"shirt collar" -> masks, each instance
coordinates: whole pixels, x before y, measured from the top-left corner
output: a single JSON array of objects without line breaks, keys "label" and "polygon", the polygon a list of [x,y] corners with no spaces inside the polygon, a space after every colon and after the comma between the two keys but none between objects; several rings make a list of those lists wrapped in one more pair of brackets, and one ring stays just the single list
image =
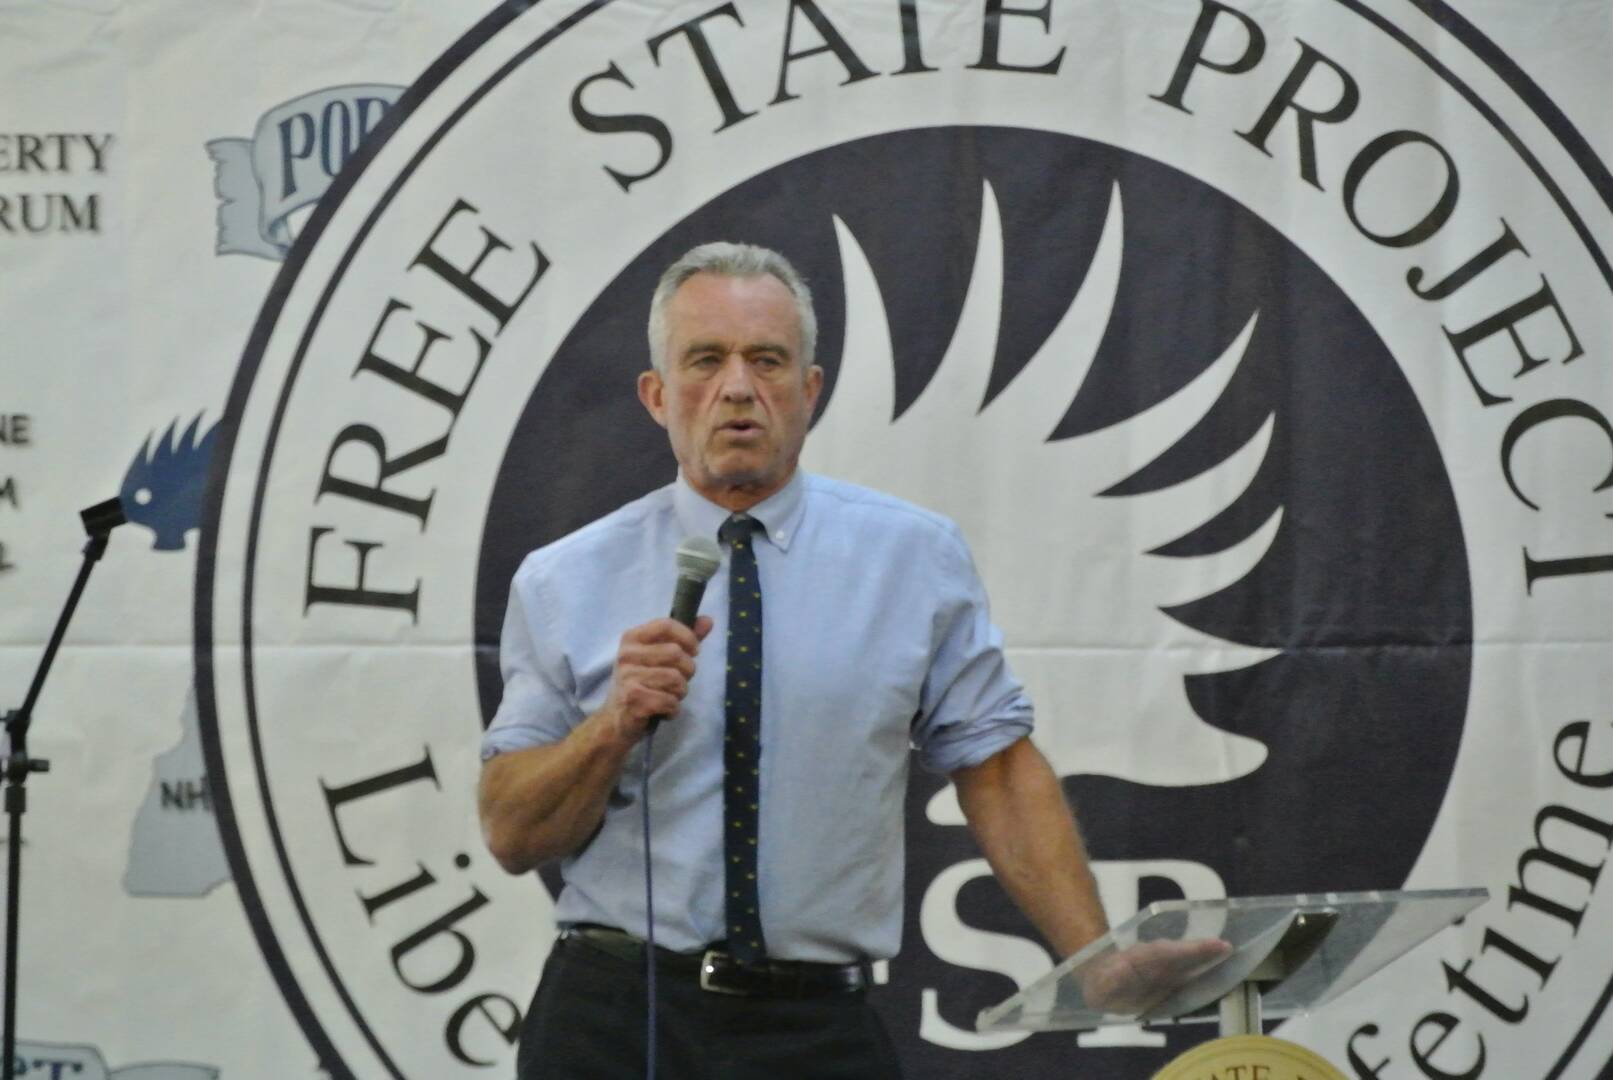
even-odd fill
[{"label": "shirt collar", "polygon": [[[781,551],[787,551],[799,529],[805,508],[805,476],[798,468],[784,487],[745,513],[761,523],[770,542]],[[731,515],[730,511],[710,501],[691,487],[680,470],[674,489],[674,505],[680,523],[687,534],[716,537],[719,528]]]}]

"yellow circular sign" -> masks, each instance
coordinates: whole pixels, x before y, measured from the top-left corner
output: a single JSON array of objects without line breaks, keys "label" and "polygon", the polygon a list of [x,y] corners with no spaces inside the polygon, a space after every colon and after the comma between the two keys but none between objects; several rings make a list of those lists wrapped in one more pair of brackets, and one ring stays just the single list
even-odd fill
[{"label": "yellow circular sign", "polygon": [[1180,1056],[1155,1075],[1154,1080],[1349,1080],[1342,1073],[1311,1051],[1292,1042],[1266,1036],[1240,1035],[1218,1039],[1198,1046]]}]

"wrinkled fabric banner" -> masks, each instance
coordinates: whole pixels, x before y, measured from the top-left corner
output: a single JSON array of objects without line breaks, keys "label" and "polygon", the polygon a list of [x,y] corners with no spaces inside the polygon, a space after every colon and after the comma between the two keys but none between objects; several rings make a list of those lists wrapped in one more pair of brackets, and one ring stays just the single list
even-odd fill
[{"label": "wrinkled fabric banner", "polygon": [[[21,699],[80,560],[80,508],[117,493],[127,513],[81,603],[39,706],[29,750],[52,765],[30,784],[17,1008],[22,1080],[509,1079],[521,1020],[557,928],[554,874],[508,876],[488,853],[475,815],[479,736],[503,689],[497,653],[513,573],[525,556],[674,476],[667,435],[636,401],[649,300],[663,267],[698,242],[745,239],[783,250],[814,288],[824,392],[801,467],[909,500],[958,524],[1038,720],[1033,738],[1079,812],[1099,891],[1115,924],[1158,902],[1482,885],[1493,900],[1362,987],[1272,1031],[1364,1079],[1613,1080],[1613,489],[1603,484],[1613,440],[1613,113],[1605,109],[1613,5],[1512,0],[1019,0],[705,0],[0,1],[0,645],[0,712]],[[1213,1027],[1142,1023],[1077,1033],[978,1030],[977,1016],[1045,975],[1057,961],[995,881],[946,778],[912,769],[905,800],[903,941],[872,998],[911,1077],[1151,1077]],[[784,723],[766,754],[814,753],[817,727]],[[842,769],[818,801],[832,809],[872,788]],[[840,648],[862,628],[835,625],[821,644]],[[824,589],[872,587],[847,573]]]}]

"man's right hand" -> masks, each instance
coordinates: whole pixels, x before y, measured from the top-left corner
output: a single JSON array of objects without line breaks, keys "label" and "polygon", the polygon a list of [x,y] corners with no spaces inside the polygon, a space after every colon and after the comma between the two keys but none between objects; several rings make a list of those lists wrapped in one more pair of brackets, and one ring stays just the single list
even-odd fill
[{"label": "man's right hand", "polygon": [[699,616],[692,628],[669,618],[660,618],[628,630],[621,638],[606,703],[601,712],[610,725],[613,735],[625,743],[634,743],[644,736],[652,718],[674,716],[688,691],[701,641],[709,634],[714,624],[709,616]]},{"label": "man's right hand", "polygon": [[629,752],[644,735],[652,717],[674,715],[687,693],[701,640],[711,632],[713,620],[702,615],[692,628],[665,617],[631,629],[622,636],[606,702],[563,740],[498,755],[483,765],[478,808],[489,849],[508,872],[521,874],[546,860],[578,852],[595,834]]}]

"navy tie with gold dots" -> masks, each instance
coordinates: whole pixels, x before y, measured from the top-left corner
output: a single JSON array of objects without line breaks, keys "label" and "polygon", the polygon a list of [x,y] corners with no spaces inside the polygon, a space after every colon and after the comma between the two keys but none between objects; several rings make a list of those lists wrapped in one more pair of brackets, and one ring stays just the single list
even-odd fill
[{"label": "navy tie with gold dots", "polygon": [[731,546],[729,614],[725,703],[724,786],[725,891],[728,951],[740,964],[758,964],[766,961],[766,948],[761,926],[758,893],[758,845],[759,773],[761,747],[762,601],[752,536],[762,526],[754,519],[736,513],[719,530],[719,539]]}]

